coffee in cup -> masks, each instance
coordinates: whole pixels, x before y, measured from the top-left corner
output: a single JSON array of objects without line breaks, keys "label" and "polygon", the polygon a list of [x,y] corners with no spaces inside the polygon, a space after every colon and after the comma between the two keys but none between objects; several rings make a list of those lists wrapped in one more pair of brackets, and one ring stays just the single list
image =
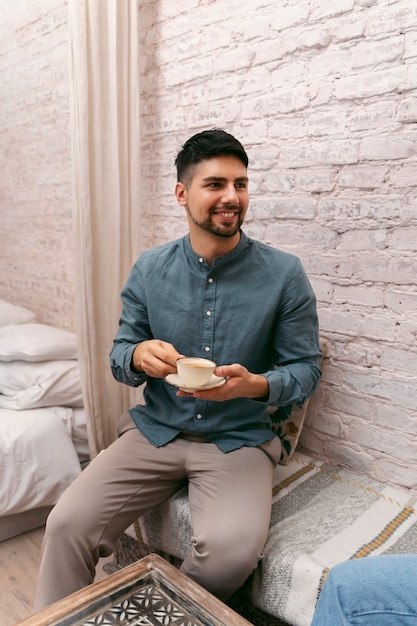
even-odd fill
[{"label": "coffee in cup", "polygon": [[177,369],[178,375],[185,387],[197,388],[202,387],[208,383],[216,367],[216,362],[204,358],[196,357],[182,357],[177,360]]}]

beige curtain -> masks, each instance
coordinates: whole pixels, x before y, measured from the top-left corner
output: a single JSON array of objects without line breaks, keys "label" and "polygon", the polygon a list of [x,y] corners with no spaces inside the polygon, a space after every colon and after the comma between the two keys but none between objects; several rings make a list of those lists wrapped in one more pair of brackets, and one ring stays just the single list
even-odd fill
[{"label": "beige curtain", "polygon": [[120,290],[139,251],[136,244],[140,218],[138,197],[139,159],[139,131],[138,24],[138,0],[69,0],[71,135],[74,181],[76,328],[79,344],[79,356],[91,452],[94,456],[115,438],[117,420],[121,413],[138,400],[138,394],[113,379],[109,366],[109,354],[120,314]]}]

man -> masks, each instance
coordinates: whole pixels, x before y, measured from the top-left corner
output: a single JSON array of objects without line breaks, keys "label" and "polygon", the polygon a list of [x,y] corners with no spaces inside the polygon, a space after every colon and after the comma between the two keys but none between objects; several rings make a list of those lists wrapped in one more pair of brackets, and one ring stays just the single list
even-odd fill
[{"label": "man", "polygon": [[339,564],[332,568],[321,592],[311,626],[417,626],[417,554],[393,554],[349,560]]},{"label": "man", "polygon": [[[122,416],[119,425],[119,438],[91,463],[67,490],[49,517],[43,546],[36,607],[41,607],[92,582],[98,557],[111,554],[119,535],[135,520],[188,483],[193,530],[191,552],[182,565],[183,572],[222,599],[227,599],[245,580],[260,560],[270,521],[272,476],[276,463],[280,460],[281,442],[274,434],[266,410],[267,404],[302,404],[316,389],[320,376],[320,357],[315,297],[299,259],[248,238],[241,229],[248,207],[248,157],[241,143],[223,130],[213,129],[190,137],[177,156],[176,200],[185,209],[190,233],[183,238],[143,253],[135,264],[122,291],[123,311],[111,354],[111,370],[118,381],[137,387],[145,382],[144,403]],[[222,386],[185,393],[164,379],[176,371],[176,360],[182,355],[206,357],[219,364],[214,374],[227,380]]]}]

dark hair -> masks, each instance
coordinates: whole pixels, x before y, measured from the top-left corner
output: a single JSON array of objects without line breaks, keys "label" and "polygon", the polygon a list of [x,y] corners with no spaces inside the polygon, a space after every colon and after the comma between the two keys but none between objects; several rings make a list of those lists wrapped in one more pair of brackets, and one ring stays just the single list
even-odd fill
[{"label": "dark hair", "polygon": [[230,155],[237,157],[247,168],[249,160],[245,150],[240,142],[230,134],[221,129],[214,128],[194,135],[186,141],[176,158],[175,163],[177,170],[177,180],[185,183],[192,175],[191,167],[202,161],[219,156]]}]

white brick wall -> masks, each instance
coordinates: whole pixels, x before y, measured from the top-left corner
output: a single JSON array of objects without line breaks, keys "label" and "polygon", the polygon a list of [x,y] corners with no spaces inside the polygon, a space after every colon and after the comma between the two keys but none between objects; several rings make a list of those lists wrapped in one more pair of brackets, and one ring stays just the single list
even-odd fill
[{"label": "white brick wall", "polygon": [[[252,202],[245,229],[249,235],[300,255],[317,294],[322,334],[330,340],[331,352],[326,362],[321,388],[314,399],[302,440],[305,449],[395,483],[416,487],[417,423],[417,261],[417,178],[416,174],[417,72],[417,3],[413,0],[239,0],[140,0],[142,163],[143,230],[138,235],[143,249],[186,233],[186,219],[173,198],[175,175],[173,160],[180,145],[191,133],[218,125],[237,135],[249,150]],[[68,120],[66,1],[60,0],[27,3],[23,0],[3,0],[0,6],[1,135],[7,142],[0,181],[2,223],[0,293],[28,304],[32,301],[42,317],[69,327],[73,322],[73,293]]]},{"label": "white brick wall", "polygon": [[73,236],[72,230],[70,138],[69,132],[68,35],[67,8],[65,0],[44,0],[33,2],[22,0],[2,0],[0,4],[0,78],[1,84],[0,103],[0,208],[1,220],[0,243],[0,297],[29,307],[35,311],[41,321],[73,330],[74,318]]}]

